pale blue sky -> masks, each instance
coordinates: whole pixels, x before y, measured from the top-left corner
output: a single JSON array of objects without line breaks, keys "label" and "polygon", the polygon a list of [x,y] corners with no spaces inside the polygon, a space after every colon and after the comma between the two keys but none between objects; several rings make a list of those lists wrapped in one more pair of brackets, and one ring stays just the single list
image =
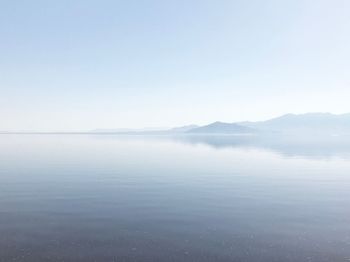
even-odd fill
[{"label": "pale blue sky", "polygon": [[245,120],[260,120],[286,113],[319,112],[350,113],[350,0],[264,0],[230,0],[147,0],[142,1],[92,0],[30,0],[0,0],[0,130],[83,130],[102,128],[161,126],[175,126],[194,123],[203,124],[218,120],[230,122]]}]

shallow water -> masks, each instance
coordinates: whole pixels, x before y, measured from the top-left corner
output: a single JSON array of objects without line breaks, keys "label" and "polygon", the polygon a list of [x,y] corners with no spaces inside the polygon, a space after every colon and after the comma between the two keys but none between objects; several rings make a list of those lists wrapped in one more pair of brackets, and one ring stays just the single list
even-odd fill
[{"label": "shallow water", "polygon": [[0,135],[0,261],[200,261],[350,261],[350,146],[344,142],[310,145],[310,143],[256,141],[248,138],[192,137],[157,137],[94,135],[5,135]]}]

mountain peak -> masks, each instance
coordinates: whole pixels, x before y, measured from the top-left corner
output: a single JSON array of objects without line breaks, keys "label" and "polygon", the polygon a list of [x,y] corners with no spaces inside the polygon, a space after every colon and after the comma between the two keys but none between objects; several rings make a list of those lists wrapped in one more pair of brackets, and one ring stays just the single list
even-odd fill
[{"label": "mountain peak", "polygon": [[244,122],[240,124],[251,127],[256,128],[261,130],[278,131],[288,132],[292,134],[303,133],[327,133],[331,134],[348,133],[350,132],[350,114],[337,114],[318,112],[313,113],[295,114],[287,114],[276,118],[270,119],[266,121],[256,122]]},{"label": "mountain peak", "polygon": [[241,134],[254,133],[255,130],[252,128],[233,123],[228,123],[217,121],[205,126],[203,126],[189,130],[188,132],[191,133],[213,134],[211,133],[219,134]]}]

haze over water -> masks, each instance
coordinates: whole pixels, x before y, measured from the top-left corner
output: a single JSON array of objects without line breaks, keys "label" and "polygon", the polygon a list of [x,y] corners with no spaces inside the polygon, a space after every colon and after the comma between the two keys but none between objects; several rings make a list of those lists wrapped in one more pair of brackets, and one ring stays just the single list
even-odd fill
[{"label": "haze over water", "polygon": [[231,137],[180,136],[176,137],[165,136],[61,135],[7,135],[0,135],[0,261],[210,261],[348,261],[350,257],[350,177],[349,144],[340,142],[312,147],[294,143],[247,142],[247,138]]}]

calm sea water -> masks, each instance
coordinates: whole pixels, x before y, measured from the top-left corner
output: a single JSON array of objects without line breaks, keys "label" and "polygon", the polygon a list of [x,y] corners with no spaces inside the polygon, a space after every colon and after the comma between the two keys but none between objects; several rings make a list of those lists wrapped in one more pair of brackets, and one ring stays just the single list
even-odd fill
[{"label": "calm sea water", "polygon": [[299,261],[350,261],[350,144],[338,140],[322,143],[309,143],[309,141],[257,140],[246,138],[214,137],[153,137],[97,135],[0,135],[0,261],[104,261]]}]

